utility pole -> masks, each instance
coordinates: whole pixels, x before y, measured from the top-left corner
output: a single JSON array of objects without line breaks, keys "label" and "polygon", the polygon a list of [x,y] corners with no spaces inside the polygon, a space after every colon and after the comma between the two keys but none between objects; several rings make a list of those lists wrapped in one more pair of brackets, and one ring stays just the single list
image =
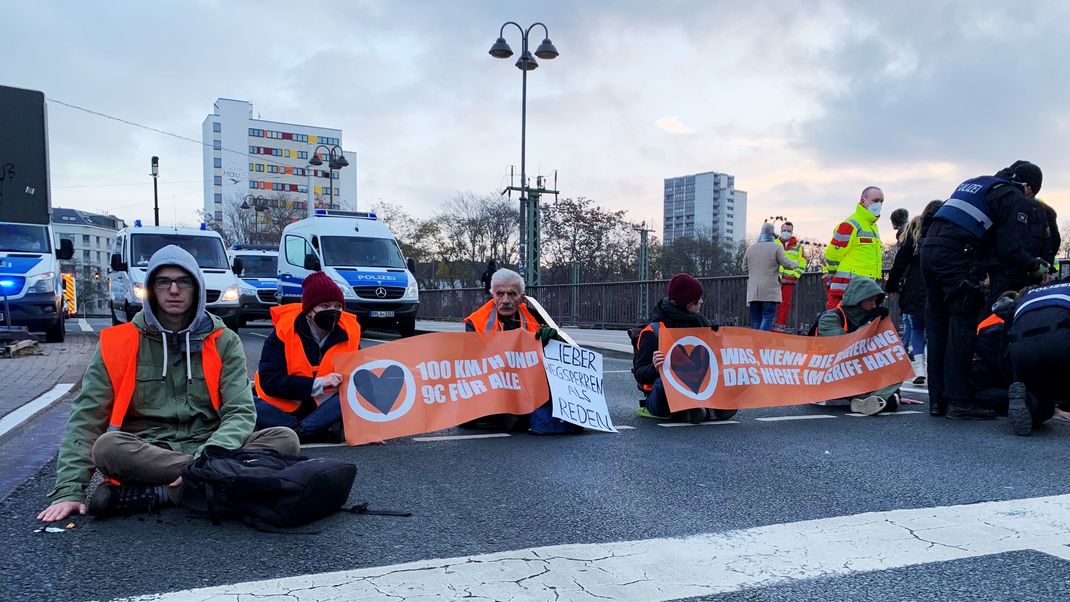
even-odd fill
[{"label": "utility pole", "polygon": [[649,260],[648,256],[649,248],[649,233],[654,231],[646,226],[645,220],[637,229],[640,234],[639,273],[638,277],[641,283],[639,287],[639,297],[638,301],[639,321],[643,320],[647,317],[646,313],[649,309]]},{"label": "utility pole", "polygon": [[151,161],[151,175],[153,179],[154,191],[154,220],[155,226],[159,226],[158,186],[157,186],[159,170],[159,158],[156,156],[152,156]]},{"label": "utility pole", "polygon": [[539,286],[541,282],[541,214],[539,203],[541,196],[545,194],[553,194],[556,199],[559,192],[556,188],[556,170],[555,173],[555,189],[545,189],[545,177],[537,176],[535,188],[527,187],[522,180],[520,188],[511,185],[503,190],[502,194],[513,191],[519,191],[523,197],[526,191],[527,197],[526,202],[522,204],[521,223],[520,262],[521,268],[526,268],[521,273],[525,281],[526,286]]}]

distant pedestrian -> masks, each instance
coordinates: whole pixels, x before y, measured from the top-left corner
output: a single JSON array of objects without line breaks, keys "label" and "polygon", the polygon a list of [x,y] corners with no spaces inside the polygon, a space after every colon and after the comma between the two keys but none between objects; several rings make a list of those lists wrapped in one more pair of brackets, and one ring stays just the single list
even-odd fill
[{"label": "distant pedestrian", "polygon": [[779,268],[782,298],[777,310],[773,329],[780,332],[785,332],[787,327],[787,320],[797,282],[805,270],[805,261],[800,244],[794,233],[792,222],[785,221],[782,225],[777,242],[783,247],[788,258],[799,263],[796,268],[790,269],[783,267]]},{"label": "distant pedestrian", "polygon": [[487,266],[482,275],[481,276],[481,283],[484,294],[490,297],[492,296],[491,291],[491,282],[493,275],[498,269],[498,265],[496,260],[492,259],[487,262]]},{"label": "distant pedestrian", "polygon": [[744,273],[748,274],[747,291],[747,302],[750,308],[751,328],[768,331],[772,329],[777,307],[783,298],[778,274],[780,266],[793,270],[798,267],[798,262],[791,260],[786,254],[783,246],[775,241],[773,223],[764,223],[757,241],[746,250],[742,266]]},{"label": "distant pedestrian", "polygon": [[920,249],[921,227],[924,220],[933,216],[943,203],[939,200],[934,200],[927,205],[921,215],[915,216],[906,227],[900,231],[899,246],[887,280],[887,293],[898,294],[898,303],[904,318],[905,329],[904,344],[907,348],[915,374],[913,384],[922,384],[926,382],[925,344],[925,317],[926,289],[921,270]]},{"label": "distant pedestrian", "polygon": [[901,243],[903,236],[905,227],[908,225],[909,219],[909,212],[904,208],[899,208],[890,213],[890,220],[893,230],[896,234],[897,243]]}]

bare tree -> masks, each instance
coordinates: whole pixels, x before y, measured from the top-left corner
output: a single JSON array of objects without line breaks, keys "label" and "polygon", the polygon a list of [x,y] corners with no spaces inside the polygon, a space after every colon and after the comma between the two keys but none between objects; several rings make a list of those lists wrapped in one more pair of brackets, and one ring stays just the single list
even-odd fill
[{"label": "bare tree", "polygon": [[626,211],[612,211],[596,205],[593,200],[583,197],[563,199],[542,205],[542,244],[544,269],[543,283],[560,283],[569,282],[574,271],[578,270],[581,281],[598,281],[635,279],[638,272],[639,238],[636,225],[626,220]]}]

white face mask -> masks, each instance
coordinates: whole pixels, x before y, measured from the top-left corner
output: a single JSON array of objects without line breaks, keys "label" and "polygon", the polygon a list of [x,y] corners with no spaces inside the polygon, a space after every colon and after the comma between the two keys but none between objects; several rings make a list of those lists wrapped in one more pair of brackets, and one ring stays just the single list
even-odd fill
[{"label": "white face mask", "polygon": [[882,206],[882,202],[875,202],[868,206],[867,208],[875,217],[879,217],[881,212]]},{"label": "white face mask", "polygon": [[780,238],[785,241],[790,239],[792,235],[792,232],[788,231],[781,231],[780,234]]}]

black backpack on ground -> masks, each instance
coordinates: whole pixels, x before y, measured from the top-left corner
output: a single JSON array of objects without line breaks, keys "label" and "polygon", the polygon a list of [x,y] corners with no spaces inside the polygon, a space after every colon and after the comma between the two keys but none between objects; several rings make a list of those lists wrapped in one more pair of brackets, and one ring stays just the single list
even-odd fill
[{"label": "black backpack on ground", "polygon": [[207,512],[214,524],[219,524],[221,516],[239,517],[258,529],[265,525],[278,528],[296,527],[317,520],[340,510],[347,501],[356,475],[355,464],[333,459],[286,455],[267,448],[246,448],[230,450],[217,446],[207,446],[202,454],[183,468],[180,499],[183,506],[196,511]]}]

